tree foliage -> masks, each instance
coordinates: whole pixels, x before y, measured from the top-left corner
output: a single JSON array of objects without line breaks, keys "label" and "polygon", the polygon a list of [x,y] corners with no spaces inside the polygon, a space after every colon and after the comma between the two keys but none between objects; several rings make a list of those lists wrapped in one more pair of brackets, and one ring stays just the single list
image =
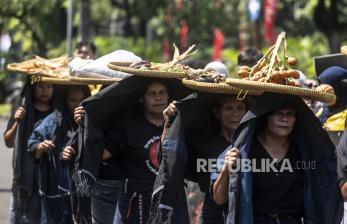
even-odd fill
[{"label": "tree foliage", "polygon": [[[207,61],[211,60],[213,37],[213,30],[218,27],[223,31],[225,38],[223,60],[231,70],[235,68],[239,41],[239,32],[241,21],[246,23],[246,32],[249,36],[248,45],[254,45],[254,30],[253,23],[249,21],[245,9],[248,1],[228,0],[100,0],[96,1],[90,0],[90,30],[91,38],[97,45],[99,55],[121,48],[131,50],[148,60],[161,61],[161,53],[162,43],[165,38],[169,38],[170,43],[180,43],[180,23],[185,20],[189,27],[188,44],[197,44],[200,53],[195,58]],[[12,39],[12,45],[10,51],[6,56],[8,62],[21,60],[36,54],[43,56],[55,57],[65,53],[66,35],[66,12],[68,0],[0,0],[0,26],[2,33],[8,32]],[[336,12],[338,24],[345,24],[347,20],[343,17],[347,12],[345,0],[281,0],[277,19],[275,23],[277,32],[286,31],[289,38],[289,49],[292,55],[299,58],[299,65],[303,62],[302,69],[309,74],[313,74],[312,56],[328,53],[328,42],[317,30],[317,24],[314,20],[314,13],[319,5],[324,1],[326,11],[332,10],[334,1],[340,6]],[[78,28],[81,18],[79,8],[81,0],[74,0],[74,15],[73,30],[74,42],[77,41]],[[340,31],[340,37],[345,32],[342,26],[336,26]],[[258,23],[261,27],[263,17],[260,17]],[[322,17],[326,23],[328,17]],[[328,34],[323,29],[321,33]]]}]

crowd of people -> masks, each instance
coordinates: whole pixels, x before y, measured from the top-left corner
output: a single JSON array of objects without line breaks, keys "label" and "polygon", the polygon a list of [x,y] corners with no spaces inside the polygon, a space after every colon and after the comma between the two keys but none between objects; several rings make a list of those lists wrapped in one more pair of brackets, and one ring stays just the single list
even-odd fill
[{"label": "crowd of people", "polygon": [[[307,79],[302,73],[299,80],[305,88],[313,88],[323,83],[333,86],[337,96],[337,103],[332,107],[322,103],[302,99],[298,96],[268,93],[257,96],[248,96],[243,100],[232,94],[202,93],[187,89],[175,80],[155,78],[129,77],[116,84],[104,87],[92,96],[88,86],[58,86],[47,83],[26,84],[22,92],[21,104],[10,117],[4,138],[7,147],[13,148],[13,179],[11,205],[9,216],[10,223],[116,223],[180,223],[212,223],[269,224],[273,223],[296,224],[330,224],[347,223],[343,218],[343,199],[347,200],[347,131],[343,134],[337,147],[330,140],[325,123],[327,118],[346,109],[346,87],[343,80],[347,78],[347,70],[339,67],[330,67],[320,74],[317,81]],[[259,50],[249,48],[240,53],[237,65],[254,65],[263,56]],[[92,59],[95,55],[95,45],[82,41],[77,46],[75,57]],[[220,62],[212,62],[200,68],[212,69],[229,77],[228,69]],[[246,170],[248,161],[251,166],[250,170]]]}]

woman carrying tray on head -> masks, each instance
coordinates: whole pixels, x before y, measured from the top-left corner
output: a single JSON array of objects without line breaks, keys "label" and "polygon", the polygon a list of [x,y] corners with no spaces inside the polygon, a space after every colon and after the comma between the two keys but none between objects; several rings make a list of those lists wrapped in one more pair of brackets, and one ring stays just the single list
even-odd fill
[{"label": "woman carrying tray on head", "polygon": [[[66,145],[74,135],[77,125],[74,120],[74,114],[75,110],[83,100],[90,95],[88,86],[68,86],[64,95],[64,100],[63,105],[59,106],[50,114],[45,118],[39,126],[35,128],[28,141],[28,151],[34,155],[36,159],[40,161],[39,174],[39,180],[40,200],[42,207],[41,223],[72,223],[72,216],[70,198],[70,183],[68,167],[63,165],[60,160],[61,155]],[[71,149],[68,145],[65,150],[70,152]],[[70,158],[62,157],[66,160]]]},{"label": "woman carrying tray on head", "polygon": [[[162,112],[167,105],[170,91],[170,97],[179,98],[186,95],[188,91],[182,86],[178,80],[168,80],[147,78],[132,76],[106,88],[83,102],[85,113],[84,121],[79,130],[79,137],[83,136],[76,163],[79,172],[75,179],[83,181],[76,188],[82,194],[88,193],[90,185],[92,192],[92,213],[98,210],[93,216],[93,223],[109,223],[115,219],[115,223],[129,223],[140,222],[145,223],[148,218],[149,205],[158,166],[157,148],[162,130],[163,121]],[[112,194],[110,187],[99,190],[105,181],[105,177],[117,178],[119,187],[112,189]],[[93,204],[96,200],[95,207],[93,212]],[[109,197],[107,192],[111,193]]]},{"label": "woman carrying tray on head", "polygon": [[[217,159],[220,153],[221,153],[232,144],[232,138],[236,129],[247,110],[245,102],[237,100],[235,95],[226,95],[216,94],[213,98],[214,102],[212,108],[214,116],[218,119],[217,129],[218,130],[208,134],[208,136],[202,135],[194,136],[186,142],[188,148],[195,149],[190,158],[187,163],[188,170],[191,170],[195,165],[193,164],[199,164],[198,160],[205,160],[207,165],[210,161]],[[225,209],[225,205],[217,205],[211,197],[209,192],[210,180],[210,167],[202,167],[196,167],[197,170],[206,170],[198,173],[191,178],[198,183],[201,191],[205,193],[204,202],[201,217],[201,223],[207,223],[211,224],[216,223],[223,223],[223,213]],[[177,109],[174,103],[171,103],[167,109],[163,112],[166,122],[168,122],[169,117],[177,115]]]},{"label": "woman carrying tray on head", "polygon": [[27,141],[32,131],[47,115],[51,113],[54,106],[54,101],[53,97],[54,91],[52,84],[44,83],[39,83],[31,85],[29,80],[22,91],[22,104],[10,118],[4,136],[4,140],[7,147],[14,147],[13,156],[13,179],[12,194],[10,213],[10,223],[39,223],[41,210],[41,206],[39,197],[38,180],[38,170],[39,162],[31,154],[27,152]]},{"label": "woman carrying tray on head", "polygon": [[159,166],[159,162],[157,154],[164,123],[163,110],[167,107],[170,95],[167,86],[162,82],[160,80],[148,82],[140,95],[139,100],[144,111],[129,119],[120,122],[120,126],[109,133],[106,137],[105,144],[105,149],[110,153],[104,153],[104,156],[121,156],[124,171],[125,181],[120,194],[117,206],[117,210],[114,219],[114,223],[146,223],[148,219],[151,197],[155,180]]},{"label": "woman carrying tray on head", "polygon": [[[298,96],[293,96],[277,94],[263,94],[245,116],[238,129],[235,136],[234,146],[228,149],[220,155],[220,159],[225,160],[220,172],[213,174],[211,178],[213,182],[213,197],[217,204],[228,203],[227,223],[255,223],[339,223],[341,219],[342,206],[336,176],[336,163],[333,152],[334,147],[326,133],[322,129],[319,122],[312,112]],[[245,166],[246,162],[252,166]]]}]

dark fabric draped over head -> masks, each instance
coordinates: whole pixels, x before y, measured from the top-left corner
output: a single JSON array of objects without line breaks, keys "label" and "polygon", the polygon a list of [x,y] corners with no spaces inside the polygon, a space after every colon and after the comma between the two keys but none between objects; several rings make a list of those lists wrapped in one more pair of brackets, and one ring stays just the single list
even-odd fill
[{"label": "dark fabric draped over head", "polygon": [[164,140],[162,146],[162,160],[155,184],[152,198],[151,213],[149,223],[166,223],[170,218],[167,214],[166,208],[173,208],[179,206],[177,201],[179,188],[183,188],[184,184],[183,182],[185,178],[198,183],[203,177],[203,173],[197,173],[197,158],[212,158],[211,146],[207,144],[205,145],[201,144],[219,131],[220,127],[220,122],[213,113],[213,109],[219,99],[225,95],[206,93],[194,93],[184,99],[177,102],[176,106],[178,110],[178,115],[174,118],[169,130],[168,134]]},{"label": "dark fabric draped over head", "polygon": [[146,86],[154,81],[162,82],[167,88],[170,96],[170,100],[183,98],[188,95],[191,91],[186,88],[182,85],[180,80],[166,79],[157,79],[133,76],[105,88],[98,93],[90,97],[83,102],[82,103],[86,111],[83,124],[81,125],[79,130],[78,145],[79,148],[76,163],[76,167],[94,178],[98,176],[99,166],[101,162],[103,150],[103,136],[105,132],[114,126],[117,120],[132,117],[136,114],[140,113],[142,109],[138,99]]},{"label": "dark fabric draped over head", "polygon": [[[316,169],[306,169],[305,174],[304,203],[306,223],[341,223],[343,205],[341,196],[339,192],[336,171],[336,160],[334,156],[334,146],[326,132],[322,128],[319,121],[299,96],[295,96],[269,93],[264,93],[256,102],[245,116],[237,130],[235,135],[234,146],[240,149],[241,158],[247,158],[250,144],[254,137],[257,131],[257,124],[263,116],[277,109],[288,105],[296,110],[296,122],[291,139],[298,147],[302,160],[306,162],[315,161]],[[234,223],[234,219],[239,221],[236,223],[252,223],[252,197],[251,174],[245,172],[235,175],[230,175],[229,184],[229,194],[227,223]]]},{"label": "dark fabric draped over head", "polygon": [[33,104],[33,99],[32,95],[33,91],[33,88],[30,84],[29,80],[24,87],[21,96],[21,105],[25,108],[27,113],[22,121],[18,124],[17,129],[13,154],[13,169],[14,185],[19,187],[20,186],[26,189],[31,193],[33,182],[33,157],[27,151],[27,140],[31,133],[29,130],[33,130],[34,123]]},{"label": "dark fabric draped over head", "polygon": [[[34,162],[33,155],[27,151],[27,142],[34,128],[34,102],[33,95],[34,85],[31,84],[31,80],[29,78],[25,85],[21,94],[21,105],[26,109],[26,113],[22,121],[18,124],[15,138],[15,142],[13,154],[13,172],[14,187],[22,188],[30,192],[32,191],[33,183]],[[57,104],[58,105],[62,105],[62,101],[58,96],[59,89],[55,85],[54,89],[54,93],[53,97],[51,101],[51,108],[55,108]]]}]

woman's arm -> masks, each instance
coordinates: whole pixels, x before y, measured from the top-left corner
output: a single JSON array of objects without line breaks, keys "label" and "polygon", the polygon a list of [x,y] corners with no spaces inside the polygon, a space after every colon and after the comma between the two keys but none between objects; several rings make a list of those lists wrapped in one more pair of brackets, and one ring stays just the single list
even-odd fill
[{"label": "woman's arm", "polygon": [[224,158],[224,166],[220,174],[216,180],[213,184],[212,190],[213,194],[213,197],[215,201],[218,205],[221,205],[226,203],[228,199],[229,179],[229,171],[232,167],[236,165],[237,161],[239,158],[239,150],[235,148],[231,148],[226,154]]},{"label": "woman's arm", "polygon": [[4,133],[4,137],[5,145],[10,148],[15,146],[14,145],[15,137],[18,125],[19,122],[23,119],[26,112],[26,111],[23,107],[19,107],[16,111],[13,117],[12,123],[14,119],[14,121],[13,125]]},{"label": "woman's arm", "polygon": [[341,193],[343,198],[344,198],[344,201],[347,201],[347,182],[344,182],[340,188]]},{"label": "woman's arm", "polygon": [[216,180],[213,184],[213,198],[218,205],[226,204],[228,196],[229,180],[229,170],[224,168],[223,169],[222,171]]},{"label": "woman's arm", "polygon": [[14,147],[16,131],[17,131],[18,123],[19,122],[15,121],[11,128],[4,133],[4,137],[5,145],[9,148],[10,148]]}]

